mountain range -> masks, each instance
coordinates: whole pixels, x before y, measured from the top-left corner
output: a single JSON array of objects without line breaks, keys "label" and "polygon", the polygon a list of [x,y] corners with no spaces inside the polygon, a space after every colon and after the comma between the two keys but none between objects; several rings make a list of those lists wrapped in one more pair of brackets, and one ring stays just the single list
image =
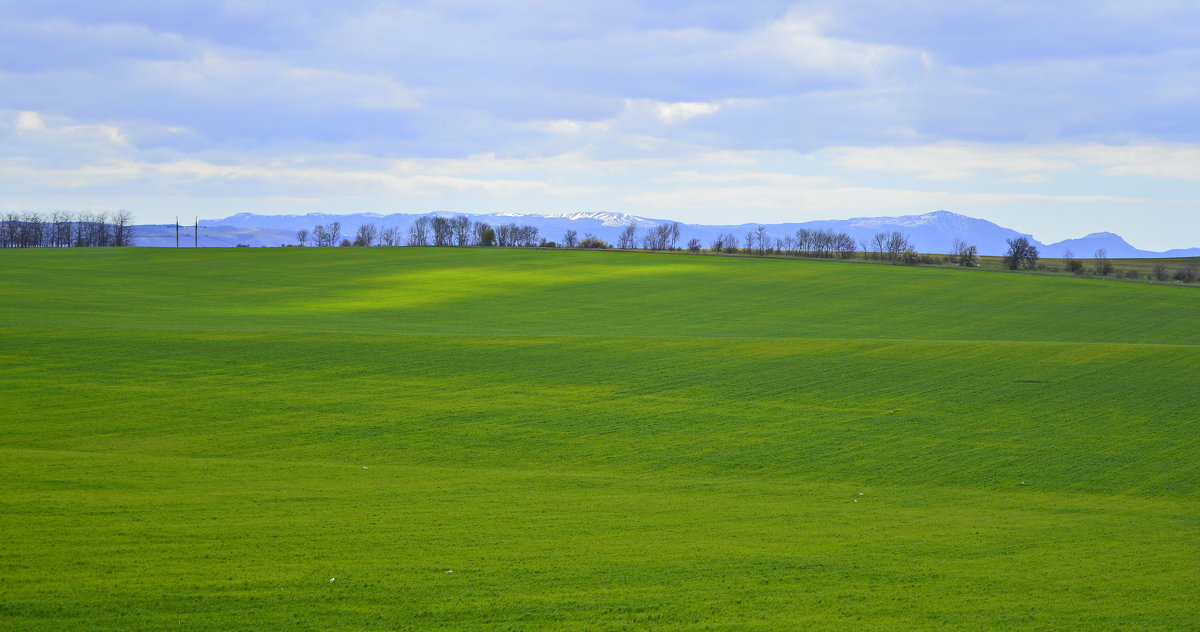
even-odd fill
[{"label": "mountain range", "polygon": [[[861,244],[878,232],[898,231],[908,235],[916,250],[931,253],[948,252],[956,238],[977,246],[982,255],[1002,255],[1007,249],[1006,239],[1024,237],[1037,247],[1043,257],[1060,257],[1069,249],[1078,257],[1091,257],[1096,250],[1104,249],[1110,258],[1200,257],[1200,247],[1157,252],[1138,249],[1114,233],[1100,232],[1051,244],[1039,242],[1030,235],[983,220],[943,210],[918,215],[812,221],[799,223],[706,225],[680,223],[682,244],[696,237],[707,247],[718,235],[732,233],[740,237],[760,226],[776,237],[792,234],[799,229],[822,229],[847,233]],[[342,223],[342,234],[351,238],[361,224],[372,223],[381,228],[393,226],[405,231],[420,215],[456,216],[460,213],[391,214],[385,215],[370,213],[340,214],[268,215],[240,213],[222,219],[200,220],[200,246],[277,246],[297,243],[296,232],[319,224]],[[472,220],[488,222],[493,225],[513,223],[535,226],[546,240],[560,241],[567,230],[575,230],[580,237],[590,234],[613,243],[620,232],[631,221],[639,227],[639,237],[649,228],[672,221],[611,212],[577,212],[557,215],[506,213],[468,214]],[[138,225],[134,242],[140,246],[175,246],[175,225]],[[193,245],[193,229],[189,226],[180,228],[180,244],[186,246]]]}]

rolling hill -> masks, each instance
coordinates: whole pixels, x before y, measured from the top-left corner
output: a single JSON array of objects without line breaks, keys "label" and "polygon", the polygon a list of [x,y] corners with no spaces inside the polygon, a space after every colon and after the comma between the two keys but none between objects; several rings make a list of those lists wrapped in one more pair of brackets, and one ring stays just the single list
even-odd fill
[{"label": "rolling hill", "polygon": [[397,629],[948,630],[1179,630],[1200,627],[1200,462],[1200,328],[1200,293],[1188,288],[960,270],[642,253],[453,248],[126,249],[17,249],[0,253],[0,388],[5,401],[0,436],[0,628],[27,630]]}]

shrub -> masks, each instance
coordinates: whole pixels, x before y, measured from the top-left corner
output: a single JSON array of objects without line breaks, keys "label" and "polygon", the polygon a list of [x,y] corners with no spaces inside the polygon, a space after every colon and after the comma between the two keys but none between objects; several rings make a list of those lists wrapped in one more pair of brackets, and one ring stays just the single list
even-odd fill
[{"label": "shrub", "polygon": [[976,267],[979,261],[977,246],[959,242],[957,251],[955,256],[951,257],[946,257],[947,262],[955,261],[958,265],[966,267]]},{"label": "shrub", "polygon": [[592,236],[588,236],[578,242],[577,246],[580,248],[605,249],[611,247],[608,243],[597,237]]},{"label": "shrub", "polygon": [[1186,283],[1193,283],[1200,279],[1200,271],[1196,264],[1187,264],[1176,271],[1172,278],[1175,280]]},{"label": "shrub", "polygon": [[1066,261],[1065,267],[1067,271],[1075,274],[1079,274],[1083,273],[1085,267],[1082,261],[1075,259],[1071,259]]}]

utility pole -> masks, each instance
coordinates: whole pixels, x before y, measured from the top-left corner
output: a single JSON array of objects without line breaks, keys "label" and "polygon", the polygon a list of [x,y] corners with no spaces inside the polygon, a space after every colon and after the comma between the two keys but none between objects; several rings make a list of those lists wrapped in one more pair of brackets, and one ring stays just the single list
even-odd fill
[{"label": "utility pole", "polygon": [[179,222],[178,217],[176,218],[175,227],[176,247],[178,248],[180,247],[179,234]]},{"label": "utility pole", "polygon": [[194,230],[194,247],[198,249],[198,215],[195,219]]}]

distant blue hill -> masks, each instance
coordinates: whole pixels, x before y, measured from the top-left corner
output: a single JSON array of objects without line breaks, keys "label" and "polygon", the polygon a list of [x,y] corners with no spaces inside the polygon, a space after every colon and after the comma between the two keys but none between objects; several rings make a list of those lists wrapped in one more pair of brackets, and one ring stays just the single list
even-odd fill
[{"label": "distant blue hill", "polygon": [[[1158,252],[1137,249],[1116,234],[1103,232],[1051,244],[1040,243],[1030,235],[983,220],[943,210],[918,215],[813,221],[800,223],[709,225],[681,223],[681,245],[693,238],[699,238],[706,248],[718,235],[732,233],[742,238],[760,225],[777,238],[800,229],[822,229],[847,233],[861,244],[878,232],[899,231],[908,235],[918,251],[930,253],[948,252],[956,238],[977,246],[982,255],[1003,255],[1007,248],[1006,239],[1024,237],[1038,247],[1043,257],[1058,258],[1069,248],[1079,258],[1090,258],[1097,249],[1104,249],[1111,258],[1200,256],[1200,247]],[[393,226],[405,231],[421,215],[454,216],[460,213],[390,214],[385,215],[370,213],[342,214],[267,215],[240,213],[226,218],[200,221],[200,246],[277,246],[296,243],[296,232],[301,229],[311,230],[317,224],[342,223],[342,234],[351,238],[361,224],[372,223],[381,228]],[[536,226],[543,237],[553,241],[561,241],[566,230],[575,230],[580,237],[590,234],[612,243],[630,221],[639,227],[639,238],[650,228],[672,220],[648,218],[613,212],[578,212],[558,215],[503,213],[467,214],[474,220],[493,224],[515,223]],[[138,246],[175,246],[174,224],[138,226],[135,241]],[[192,246],[192,228],[181,229],[181,246]]]},{"label": "distant blue hill", "polygon": [[1097,249],[1104,249],[1108,257],[1115,258],[1162,257],[1189,257],[1200,256],[1200,248],[1175,249],[1162,252],[1152,252],[1138,249],[1128,243],[1120,236],[1110,232],[1091,233],[1083,238],[1065,240],[1047,246],[1047,256],[1061,257],[1061,253],[1069,249],[1078,257],[1090,257]]}]

